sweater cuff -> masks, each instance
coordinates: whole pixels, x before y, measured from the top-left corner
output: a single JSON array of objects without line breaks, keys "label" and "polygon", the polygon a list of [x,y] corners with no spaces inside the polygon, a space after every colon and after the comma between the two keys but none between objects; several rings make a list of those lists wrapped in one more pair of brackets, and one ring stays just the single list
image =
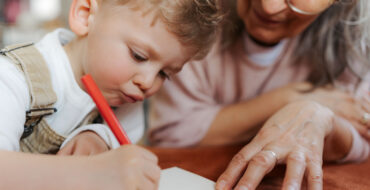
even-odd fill
[{"label": "sweater cuff", "polygon": [[355,162],[361,162],[365,160],[369,157],[370,151],[370,144],[364,139],[361,136],[358,132],[352,125],[348,125],[351,133],[352,135],[352,144],[351,149],[347,155],[342,159],[338,161],[338,163]]}]

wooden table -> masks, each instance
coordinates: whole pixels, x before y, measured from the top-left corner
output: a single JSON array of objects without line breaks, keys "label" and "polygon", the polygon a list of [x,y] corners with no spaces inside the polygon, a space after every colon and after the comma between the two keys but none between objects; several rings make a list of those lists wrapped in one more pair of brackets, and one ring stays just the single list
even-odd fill
[{"label": "wooden table", "polygon": [[[211,180],[216,181],[219,175],[223,172],[234,155],[240,150],[241,146],[225,146],[223,147],[205,147],[183,148],[163,148],[149,147],[148,149],[155,153],[159,158],[159,164],[163,170],[164,169],[175,166],[182,168],[207,178]],[[370,190],[370,159],[363,163],[357,164],[329,165],[324,165],[324,189],[333,190],[344,189],[353,190],[357,189],[364,190]],[[265,177],[258,189],[280,189],[282,184],[285,169],[284,166],[279,166]]]}]

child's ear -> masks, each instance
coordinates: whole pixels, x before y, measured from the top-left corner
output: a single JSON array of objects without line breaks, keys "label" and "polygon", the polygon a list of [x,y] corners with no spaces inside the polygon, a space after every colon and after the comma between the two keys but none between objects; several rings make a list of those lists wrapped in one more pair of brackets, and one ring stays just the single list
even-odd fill
[{"label": "child's ear", "polygon": [[69,17],[69,24],[71,29],[76,35],[80,36],[84,36],[88,34],[89,30],[89,26],[94,20],[94,16],[98,8],[97,0],[73,0],[73,1],[70,8]]}]

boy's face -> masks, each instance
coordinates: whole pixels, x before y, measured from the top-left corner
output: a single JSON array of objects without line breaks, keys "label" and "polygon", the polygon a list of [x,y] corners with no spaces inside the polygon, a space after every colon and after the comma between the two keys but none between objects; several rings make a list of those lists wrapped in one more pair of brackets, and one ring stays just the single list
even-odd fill
[{"label": "boy's face", "polygon": [[111,106],[117,106],[127,102],[131,103],[142,100],[159,90],[167,75],[171,75],[181,70],[184,63],[188,61],[191,57],[182,44],[178,41],[176,36],[167,31],[164,23],[159,19],[154,20],[155,16],[153,12],[148,12],[144,15],[144,11],[138,10],[133,10],[126,6],[102,5],[89,20],[89,30],[86,39],[87,43],[86,60],[83,60],[83,72],[91,74]]}]

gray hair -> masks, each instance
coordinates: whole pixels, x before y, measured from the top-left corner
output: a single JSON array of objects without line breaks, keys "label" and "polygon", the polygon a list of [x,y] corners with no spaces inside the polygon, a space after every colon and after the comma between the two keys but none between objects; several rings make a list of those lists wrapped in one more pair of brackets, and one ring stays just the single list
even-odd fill
[{"label": "gray hair", "polygon": [[[334,81],[347,68],[351,70],[355,75],[361,79],[366,75],[370,67],[370,0],[347,0],[343,2],[340,1],[329,8],[324,12],[301,34],[298,42],[299,46],[292,55],[292,60],[296,63],[308,62],[312,65],[313,71],[309,79],[312,82],[317,86],[323,85]],[[234,42],[244,29],[243,23],[237,15],[236,10],[236,0],[226,0],[223,5],[225,10],[228,14],[229,20],[224,23],[223,30],[223,44],[225,48]]]},{"label": "gray hair", "polygon": [[318,86],[333,82],[347,68],[351,70],[355,75],[361,79],[366,75],[370,67],[370,19],[370,0],[355,0],[350,3],[338,3],[333,5],[318,17],[300,36],[299,45],[293,58],[296,62],[307,61],[313,64],[313,71],[310,77],[311,81]]}]

